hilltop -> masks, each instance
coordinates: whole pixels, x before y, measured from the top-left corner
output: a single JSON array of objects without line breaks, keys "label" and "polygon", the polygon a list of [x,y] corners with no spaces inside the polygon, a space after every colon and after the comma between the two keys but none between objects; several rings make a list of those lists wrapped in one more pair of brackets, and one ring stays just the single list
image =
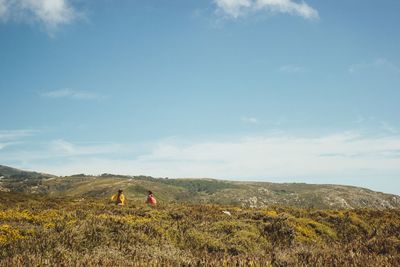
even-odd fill
[{"label": "hilltop", "polygon": [[211,179],[191,179],[185,178],[179,179],[157,178],[146,176],[130,176],[107,174],[96,176],[80,174],[70,176],[60,177],[54,175],[24,171],[0,165],[0,191],[7,192],[14,192],[29,193],[53,196],[90,197],[107,198],[121,187],[123,189],[128,199],[141,201],[145,198],[147,190],[156,191],[157,198],[163,202],[193,203],[233,205],[245,207],[266,207],[272,205],[279,205],[306,208],[400,208],[400,196],[382,193],[359,187],[338,185],[322,185],[299,183],[240,182]]}]

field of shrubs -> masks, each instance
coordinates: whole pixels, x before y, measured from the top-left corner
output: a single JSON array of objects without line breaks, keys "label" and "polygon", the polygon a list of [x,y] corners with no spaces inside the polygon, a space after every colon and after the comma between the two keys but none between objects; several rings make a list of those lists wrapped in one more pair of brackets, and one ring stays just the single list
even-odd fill
[{"label": "field of shrubs", "polygon": [[126,206],[120,207],[101,199],[82,199],[54,198],[6,193],[0,193],[0,266],[42,266],[46,265],[73,266],[266,266],[400,266],[400,210],[325,210],[301,209],[275,206],[264,209],[248,209],[232,206],[176,204],[160,204],[156,207],[149,207],[141,202],[128,202]]}]

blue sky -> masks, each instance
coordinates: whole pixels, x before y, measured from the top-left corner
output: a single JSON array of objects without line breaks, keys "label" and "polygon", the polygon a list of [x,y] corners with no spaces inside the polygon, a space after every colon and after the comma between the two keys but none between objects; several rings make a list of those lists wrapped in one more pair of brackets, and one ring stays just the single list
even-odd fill
[{"label": "blue sky", "polygon": [[240,180],[259,180],[283,182],[335,183],[362,186],[381,191],[400,194],[400,52],[400,2],[396,0],[370,1],[218,0],[120,1],[98,0],[0,0],[0,164],[64,175],[76,173],[97,173],[144,174],[163,177],[209,177]]}]

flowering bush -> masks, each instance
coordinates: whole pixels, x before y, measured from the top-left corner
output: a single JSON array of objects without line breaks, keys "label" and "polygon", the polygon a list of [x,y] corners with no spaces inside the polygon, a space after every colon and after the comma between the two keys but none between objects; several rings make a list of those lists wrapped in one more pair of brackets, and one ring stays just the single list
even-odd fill
[{"label": "flowering bush", "polygon": [[325,266],[343,265],[372,266],[400,266],[400,210],[321,210],[288,208],[276,206],[265,209],[249,209],[232,206],[206,205],[162,204],[156,207],[148,207],[142,202],[130,202],[124,207],[115,206],[100,199],[88,199],[79,202],[74,199],[52,198],[14,194],[6,196],[0,205],[0,266],[39,265],[94,266],[100,265],[158,266],[200,265],[219,266],[273,266]]}]

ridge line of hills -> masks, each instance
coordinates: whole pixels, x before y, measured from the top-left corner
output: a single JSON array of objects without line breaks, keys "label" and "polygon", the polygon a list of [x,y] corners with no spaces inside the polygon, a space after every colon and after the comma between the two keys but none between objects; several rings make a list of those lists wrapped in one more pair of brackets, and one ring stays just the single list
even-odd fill
[{"label": "ridge line of hills", "polygon": [[377,209],[400,208],[400,196],[378,192],[369,189],[353,186],[325,184],[284,183],[234,181],[210,179],[196,179],[182,178],[178,179],[158,178],[147,176],[135,176],[104,174],[97,176],[80,174],[68,176],[62,176],[26,171],[0,165],[0,192],[15,192],[53,196],[81,198],[90,197],[107,198],[120,188],[124,190],[128,200],[141,201],[145,198],[147,190],[153,190],[160,202],[186,202],[196,204],[212,204],[235,205],[246,207],[262,207],[277,205],[307,208],[327,208],[331,209],[350,208],[373,208]]}]

